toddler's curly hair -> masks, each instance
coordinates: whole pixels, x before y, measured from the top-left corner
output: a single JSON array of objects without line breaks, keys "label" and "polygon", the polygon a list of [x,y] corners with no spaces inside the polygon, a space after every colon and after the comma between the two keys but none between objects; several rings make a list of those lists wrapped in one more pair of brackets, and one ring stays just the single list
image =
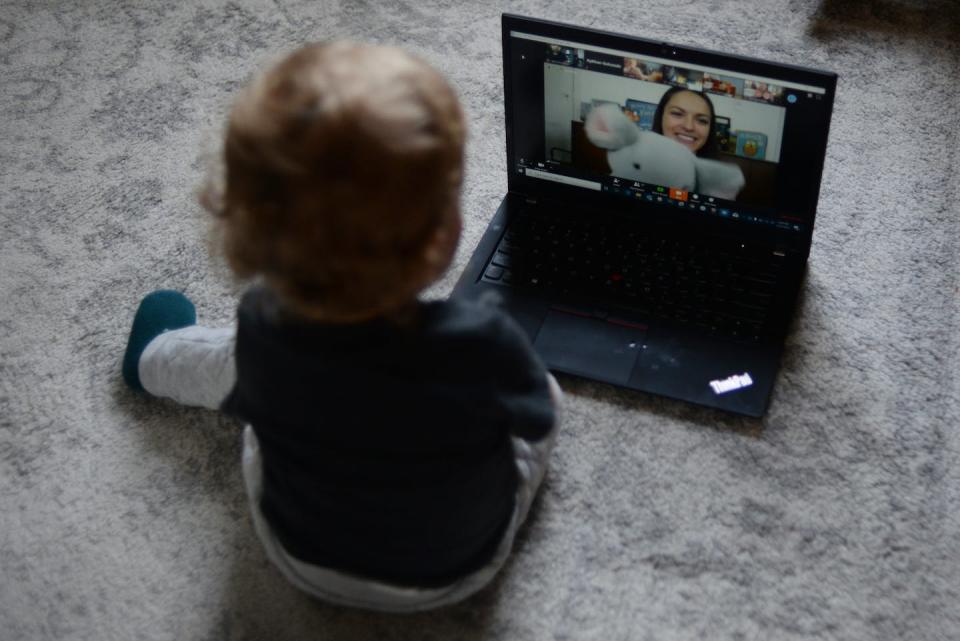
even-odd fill
[{"label": "toddler's curly hair", "polygon": [[224,251],[231,268],[242,279],[261,275],[293,309],[312,316],[334,320],[373,316],[414,298],[438,274],[425,266],[424,251],[439,228],[458,215],[465,133],[464,118],[456,95],[440,74],[418,58],[396,48],[339,42],[304,46],[291,54],[244,90],[230,113],[224,148],[224,183],[218,194],[209,189],[202,201],[222,223]]}]

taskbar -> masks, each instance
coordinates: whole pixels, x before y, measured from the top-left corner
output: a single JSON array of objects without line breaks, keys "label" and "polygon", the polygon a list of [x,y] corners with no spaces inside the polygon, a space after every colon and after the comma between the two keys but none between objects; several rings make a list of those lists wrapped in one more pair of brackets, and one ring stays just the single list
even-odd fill
[{"label": "taskbar", "polygon": [[675,207],[700,214],[793,231],[801,231],[804,226],[802,222],[771,217],[738,208],[731,207],[729,201],[676,188],[647,184],[611,176],[590,177],[586,178],[581,175],[572,175],[565,172],[564,168],[553,163],[522,161],[517,165],[517,173],[532,178],[565,184],[625,198]]}]

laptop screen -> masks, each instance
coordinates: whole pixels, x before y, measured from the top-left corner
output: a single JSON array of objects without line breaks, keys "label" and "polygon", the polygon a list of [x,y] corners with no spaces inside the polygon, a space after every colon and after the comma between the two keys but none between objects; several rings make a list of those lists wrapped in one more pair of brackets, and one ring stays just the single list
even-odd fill
[{"label": "laptop screen", "polygon": [[512,182],[561,194],[585,195],[592,191],[638,215],[709,219],[725,224],[774,229],[786,234],[810,234],[816,208],[836,77],[830,74],[630,38],[504,16],[508,122],[508,151]]}]

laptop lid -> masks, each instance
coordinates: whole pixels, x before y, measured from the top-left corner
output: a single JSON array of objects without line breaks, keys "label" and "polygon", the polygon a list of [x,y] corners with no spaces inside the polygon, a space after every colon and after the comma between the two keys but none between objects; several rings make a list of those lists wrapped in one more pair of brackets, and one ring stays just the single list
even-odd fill
[{"label": "laptop lid", "polygon": [[509,190],[532,199],[554,202],[656,224],[742,238],[807,255],[815,218],[837,77],[832,73],[506,14],[502,18],[503,33],[507,151]]}]

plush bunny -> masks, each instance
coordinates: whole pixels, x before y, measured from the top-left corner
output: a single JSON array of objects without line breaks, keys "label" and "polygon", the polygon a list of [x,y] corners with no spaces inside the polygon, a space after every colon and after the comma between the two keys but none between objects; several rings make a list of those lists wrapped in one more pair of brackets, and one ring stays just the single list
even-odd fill
[{"label": "plush bunny", "polygon": [[736,164],[698,157],[685,146],[660,134],[641,130],[615,104],[605,104],[594,107],[588,114],[585,123],[585,131],[588,138],[594,145],[608,150],[607,156],[612,175],[622,178],[651,184],[683,189],[706,195],[733,200],[745,184],[743,173]]}]

